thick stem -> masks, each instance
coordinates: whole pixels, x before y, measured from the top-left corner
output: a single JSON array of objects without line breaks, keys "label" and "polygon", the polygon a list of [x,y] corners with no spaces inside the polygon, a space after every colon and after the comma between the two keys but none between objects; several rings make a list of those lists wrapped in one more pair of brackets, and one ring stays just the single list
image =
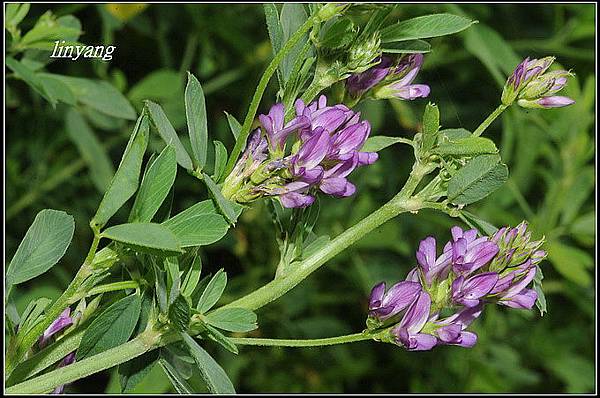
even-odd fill
[{"label": "thick stem", "polygon": [[48,392],[59,386],[82,378],[103,370],[108,369],[137,357],[157,347],[160,343],[160,334],[155,331],[148,331],[141,334],[133,340],[99,354],[74,363],[47,373],[34,379],[29,380],[16,385],[5,390],[6,394],[39,394]]},{"label": "thick stem", "polygon": [[362,332],[355,334],[316,339],[303,339],[299,340],[293,339],[279,339],[257,338],[230,338],[229,340],[233,343],[239,345],[270,346],[297,347],[311,347],[332,345],[341,344],[359,341],[369,340],[373,338],[373,335]]},{"label": "thick stem", "polygon": [[508,106],[503,104],[501,104],[487,117],[473,133],[473,136],[477,137],[481,135],[487,128]]},{"label": "thick stem", "polygon": [[290,38],[268,66],[260,80],[251,102],[242,127],[233,149],[226,167],[224,175],[228,175],[233,168],[245,144],[260,102],[269,81],[272,76],[276,71],[278,66],[284,58],[296,44],[309,30],[315,22],[314,18],[308,18],[304,23]]}]

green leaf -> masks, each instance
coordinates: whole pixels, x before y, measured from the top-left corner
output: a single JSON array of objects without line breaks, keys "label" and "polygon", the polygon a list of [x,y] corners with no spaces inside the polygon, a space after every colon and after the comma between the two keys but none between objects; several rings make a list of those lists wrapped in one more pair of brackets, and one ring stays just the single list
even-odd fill
[{"label": "green leaf", "polygon": [[7,27],[9,26],[14,28],[24,19],[28,12],[30,8],[30,3],[24,3],[21,4],[17,3],[11,3],[6,5],[5,18],[5,22]]},{"label": "green leaf", "polygon": [[90,357],[127,342],[135,327],[139,317],[141,306],[141,300],[139,295],[135,294],[126,297],[114,303],[93,320],[83,335],[81,343],[77,352],[77,361]]},{"label": "green leaf", "polygon": [[213,177],[215,181],[219,181],[223,175],[226,165],[228,156],[226,147],[223,144],[223,143],[215,139],[213,142],[215,150],[215,154],[214,167]]},{"label": "green leaf", "polygon": [[472,223],[474,227],[478,230],[481,235],[486,235],[490,236],[496,233],[499,230],[494,225],[476,216],[476,215],[465,210],[462,210],[462,214],[468,221]]},{"label": "green leaf", "polygon": [[227,283],[227,276],[223,269],[220,269],[211,279],[202,294],[195,308],[201,313],[205,313],[213,307],[217,302],[223,293]]},{"label": "green leaf", "polygon": [[175,300],[171,305],[169,309],[169,318],[175,327],[179,331],[186,331],[191,317],[190,307],[187,301],[184,297],[180,295]]},{"label": "green leaf", "polygon": [[551,261],[557,271],[565,278],[581,286],[587,287],[591,285],[593,281],[591,276],[587,269],[592,270],[594,265],[594,259],[587,253],[575,247],[564,244],[557,241],[548,241],[546,245],[549,261]]},{"label": "green leaf", "polygon": [[155,350],[146,353],[118,366],[119,380],[122,393],[127,393],[132,391],[150,372],[158,362],[159,350]]},{"label": "green leaf", "polygon": [[57,40],[66,40],[70,38],[76,38],[81,34],[81,30],[76,27],[61,24],[50,11],[48,11],[40,17],[32,29],[27,32],[22,38],[19,43],[19,46],[23,48],[38,48],[36,44],[45,43],[51,43]]},{"label": "green leaf", "polygon": [[402,41],[382,44],[382,53],[427,53],[431,51],[431,46],[428,42],[421,40],[408,40],[406,41]]},{"label": "green leaf", "polygon": [[423,128],[421,150],[424,153],[430,150],[435,144],[437,140],[437,136],[440,126],[440,115],[438,107],[434,104],[428,103],[425,109],[423,119]]},{"label": "green leaf", "polygon": [[505,164],[501,163],[499,155],[482,155],[474,158],[462,168],[451,178],[448,184],[448,198],[451,203],[464,205],[472,203],[484,198],[504,184],[508,177],[508,170]]},{"label": "green leaf", "polygon": [[242,126],[237,120],[234,116],[226,112],[225,112],[228,122],[230,129],[235,140],[237,141]]},{"label": "green leaf", "polygon": [[397,143],[403,143],[403,139],[398,137],[380,136],[374,136],[368,138],[361,149],[361,151],[366,152],[378,152],[388,147]]},{"label": "green leaf", "polygon": [[167,284],[168,298],[167,302],[168,306],[172,305],[180,294],[180,283],[179,262],[177,257],[172,256],[164,259],[163,262],[165,267],[167,279]]},{"label": "green leaf", "polygon": [[[283,37],[282,43],[285,44],[307,19],[308,18],[303,4],[293,3],[283,3],[280,15],[280,21]],[[302,39],[289,51],[280,64],[280,67],[284,83],[287,82],[290,77],[290,73],[297,58],[304,44],[308,38],[306,34],[303,40]]]},{"label": "green leaf", "polygon": [[[43,87],[46,93],[52,98],[56,100],[72,106],[76,105],[77,99],[72,91],[68,85],[61,81],[52,77],[47,75],[38,74],[36,75]],[[27,57],[22,60],[26,61]]]},{"label": "green leaf", "polygon": [[484,137],[475,137],[471,136],[471,137],[459,139],[455,141],[448,142],[440,144],[431,151],[434,153],[443,156],[449,155],[458,156],[473,156],[487,154],[494,154],[498,153],[498,149],[493,141]]},{"label": "green leaf", "polygon": [[104,148],[90,127],[80,113],[71,108],[67,111],[65,123],[66,131],[70,138],[75,144],[90,170],[90,177],[100,192],[105,192],[114,174],[114,168]]},{"label": "green leaf", "polygon": [[[279,13],[277,7],[274,3],[264,3],[263,6],[267,28],[272,48],[273,56],[274,56],[280,51],[283,46],[283,33],[279,19]],[[279,67],[277,73],[280,87],[284,87],[281,69]]]},{"label": "green leaf", "polygon": [[234,203],[224,198],[219,188],[215,182],[205,173],[203,173],[203,177],[207,187],[211,195],[215,201],[218,207],[221,211],[230,224],[234,224],[239,214],[234,207]]},{"label": "green leaf", "polygon": [[171,364],[164,358],[160,358],[159,363],[165,372],[165,373],[171,382],[176,391],[180,394],[191,394],[195,393],[194,389],[190,386],[185,377]]},{"label": "green leaf", "polygon": [[5,60],[5,64],[9,69],[13,71],[18,78],[22,80],[26,83],[35,91],[39,94],[45,99],[54,107],[56,104],[56,98],[52,97],[47,91],[44,86],[38,74],[22,63],[11,57],[7,57]]},{"label": "green leaf", "polygon": [[185,92],[185,105],[188,128],[193,155],[200,170],[203,169],[206,163],[208,135],[206,106],[204,94],[201,85],[194,75],[188,72],[188,80]]},{"label": "green leaf", "polygon": [[102,232],[101,236],[116,241],[126,244],[142,252],[157,253],[165,255],[171,255],[183,252],[177,239],[170,229],[163,225],[154,223],[129,223],[118,225],[108,228]]},{"label": "green leaf", "polygon": [[149,132],[148,119],[144,113],[139,118],[129,140],[118,168],[112,179],[108,188],[91,223],[101,228],[123,205],[136,192],[144,154],[147,146]]},{"label": "green leaf", "polygon": [[235,394],[235,390],[226,373],[216,361],[190,336],[184,333],[183,335],[183,340],[187,345],[210,391],[215,394]]},{"label": "green leaf", "polygon": [[591,211],[574,220],[569,229],[570,233],[577,235],[583,235],[591,237],[594,237],[596,232],[595,227],[596,227],[595,220],[595,211]]},{"label": "green leaf", "polygon": [[472,132],[469,131],[463,128],[457,128],[453,129],[444,129],[439,131],[440,136],[446,141],[454,141],[472,136]]},{"label": "green leaf", "polygon": [[351,19],[347,18],[341,18],[334,22],[325,32],[319,43],[319,46],[332,49],[336,49],[344,47],[348,45],[356,38],[357,34],[356,30],[354,29],[354,25]]},{"label": "green leaf", "polygon": [[227,231],[229,226],[225,219],[221,215],[217,213],[214,205],[210,199],[196,204],[169,219],[162,224],[170,229],[177,238],[181,246],[186,247],[206,245],[213,243],[221,239]]},{"label": "green leaf", "polygon": [[533,282],[533,288],[537,294],[536,305],[539,311],[542,317],[547,311],[547,305],[545,296],[542,287],[543,274],[540,266],[536,264],[537,270]]},{"label": "green leaf", "polygon": [[243,308],[226,308],[221,311],[208,313],[205,318],[208,323],[215,327],[232,332],[248,332],[257,328],[257,316],[253,311]]},{"label": "green leaf", "polygon": [[176,153],[177,163],[188,170],[192,170],[193,168],[192,162],[186,150],[182,144],[173,127],[164,112],[161,106],[151,101],[145,101],[145,104],[149,112],[150,117],[159,134],[168,145],[172,145],[175,149]]},{"label": "green leaf", "polygon": [[172,146],[167,145],[156,159],[152,163],[144,175],[140,187],[138,191],[129,217],[129,222],[150,222],[159,209],[169,192],[175,180],[177,171],[177,167],[175,151]]},{"label": "green leaf", "polygon": [[128,97],[134,104],[141,104],[143,100],[151,98],[157,100],[167,100],[174,97],[174,89],[180,87],[181,81],[181,77],[178,71],[170,69],[160,69],[149,74],[145,77],[129,90]]},{"label": "green leaf", "polygon": [[194,291],[197,286],[200,279],[202,269],[202,265],[201,258],[198,254],[196,254],[182,284],[181,291],[181,295],[187,297],[191,297]]},{"label": "green leaf", "polygon": [[382,30],[382,43],[420,39],[442,36],[457,33],[467,28],[476,22],[465,17],[449,14],[434,14],[414,18],[396,23],[387,27]]},{"label": "green leaf", "polygon": [[240,353],[236,345],[232,343],[230,339],[223,334],[217,329],[209,324],[204,324],[204,325],[208,332],[208,337],[212,340],[220,345],[224,348],[236,355]]},{"label": "green leaf", "polygon": [[104,114],[118,118],[132,120],[136,119],[136,112],[126,98],[117,89],[107,82],[100,80],[95,80],[45,73],[40,73],[39,77],[55,79],[67,85],[79,102],[92,108]]},{"label": "green leaf", "polygon": [[5,278],[7,287],[24,282],[42,274],[47,271],[59,261],[65,253],[72,239],[75,225],[73,217],[62,211],[44,209],[37,214],[32,224],[27,231],[16,252],[8,266]]}]

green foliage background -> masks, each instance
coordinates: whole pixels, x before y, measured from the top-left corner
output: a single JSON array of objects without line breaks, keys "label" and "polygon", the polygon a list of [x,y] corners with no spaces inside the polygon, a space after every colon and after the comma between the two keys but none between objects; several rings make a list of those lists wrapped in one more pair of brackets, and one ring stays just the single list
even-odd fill
[{"label": "green foliage background", "polygon": [[[238,357],[216,346],[207,347],[229,374],[239,392],[353,392],[357,393],[442,392],[590,392],[595,390],[595,293],[594,228],[595,148],[594,4],[491,4],[431,5],[400,5],[391,19],[404,19],[429,13],[449,12],[478,19],[480,23],[457,35],[434,39],[418,81],[431,85],[430,100],[440,105],[443,128],[462,127],[473,130],[498,104],[503,80],[521,58],[555,55],[558,63],[576,73],[564,92],[578,102],[569,108],[544,111],[511,109],[485,133],[496,142],[511,172],[508,184],[469,210],[497,226],[527,219],[538,236],[546,235],[549,257],[542,266],[549,312],[541,319],[538,313],[490,307],[473,326],[480,339],[475,348],[439,347],[431,352],[410,353],[390,345],[362,342],[344,346],[308,349],[242,347]],[[78,41],[88,44],[113,44],[117,47],[110,62],[57,60],[45,66],[50,73],[104,80],[123,93],[137,111],[145,98],[161,103],[176,129],[185,128],[183,90],[188,69],[200,79],[206,96],[210,136],[231,148],[233,143],[224,110],[242,119],[259,78],[272,55],[261,4],[183,5],[152,4],[146,7],[106,5],[62,5],[34,4],[20,26],[24,33],[49,9],[57,16],[72,14],[81,21],[83,34]],[[101,191],[122,151],[134,122],[103,115],[85,104],[52,106],[7,70],[6,93],[6,260],[10,259],[37,212],[45,208],[61,209],[75,216],[75,237],[63,260],[48,273],[15,289],[19,311],[34,297],[56,298],[69,282],[84,256],[92,236],[87,225],[101,198]],[[250,335],[283,338],[317,338],[363,330],[369,289],[380,280],[392,282],[403,278],[415,262],[414,254],[418,241],[431,234],[445,240],[456,220],[429,210],[416,215],[404,215],[384,225],[328,264],[293,291],[258,312],[260,328]],[[202,250],[204,268],[213,272],[224,266],[231,281],[222,302],[227,302],[269,281],[279,258],[267,207],[259,203],[247,210],[225,239]],[[355,172],[352,177],[359,190],[356,196],[341,200],[322,198],[317,234],[336,235],[384,203],[402,186],[413,160],[409,148],[395,146],[385,150],[376,165]],[[364,116],[372,123],[372,135],[413,137],[426,101],[368,102],[360,106]],[[174,213],[206,197],[200,182],[180,171],[176,184]],[[102,152],[85,153],[88,144],[72,139],[77,133],[69,132],[67,113],[75,109],[86,118]],[[106,372],[72,384],[67,391],[87,393],[119,391],[116,372]],[[170,384],[158,365],[135,391],[157,393],[170,391]],[[274,100],[277,80],[273,80],[259,111],[266,112]],[[158,152],[163,144],[154,135],[148,148]],[[125,222],[126,212],[122,209],[114,220]]]}]

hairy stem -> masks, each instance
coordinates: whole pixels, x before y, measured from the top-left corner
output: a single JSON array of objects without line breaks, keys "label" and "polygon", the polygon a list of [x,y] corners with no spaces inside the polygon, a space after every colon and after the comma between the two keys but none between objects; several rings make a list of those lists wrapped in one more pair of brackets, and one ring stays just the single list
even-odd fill
[{"label": "hairy stem", "polygon": [[311,347],[333,345],[373,339],[373,335],[363,332],[353,334],[326,338],[312,339],[280,339],[258,338],[230,338],[229,340],[233,343],[239,345],[270,346],[295,347]]},{"label": "hairy stem", "polygon": [[272,76],[276,71],[278,66],[284,58],[292,49],[301,38],[305,35],[315,22],[314,18],[308,18],[304,23],[290,38],[268,66],[260,80],[251,102],[239,135],[233,149],[226,167],[224,175],[228,175],[233,168],[245,144],[260,102],[269,81]]},{"label": "hairy stem", "polygon": [[139,286],[138,282],[131,280],[126,281],[121,281],[107,284],[94,287],[87,292],[86,297],[103,293],[128,289],[137,289]]},{"label": "hairy stem", "polygon": [[477,137],[481,135],[489,126],[508,106],[503,104],[501,104],[481,123],[473,133],[473,136]]}]

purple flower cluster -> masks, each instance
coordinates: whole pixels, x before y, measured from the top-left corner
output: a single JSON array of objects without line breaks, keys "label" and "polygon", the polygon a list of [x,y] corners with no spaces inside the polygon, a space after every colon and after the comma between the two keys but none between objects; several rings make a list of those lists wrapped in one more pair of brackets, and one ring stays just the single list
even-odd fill
[{"label": "purple flower cluster", "polygon": [[[356,187],[347,179],[348,175],[358,167],[374,163],[378,158],[377,153],[359,151],[370,134],[370,124],[365,120],[360,120],[360,114],[341,104],[328,106],[326,97],[322,95],[318,100],[306,106],[300,98],[295,104],[296,117],[288,123],[284,123],[285,110],[283,104],[277,104],[272,107],[267,115],[260,115],[261,128],[257,129],[250,138],[246,149],[230,176],[224,183],[229,187],[223,192],[232,192],[229,196],[233,199],[243,203],[261,196],[278,196],[283,206],[290,208],[311,206],[315,199],[314,193],[318,191],[336,197],[346,197],[354,194]],[[286,143],[292,135],[294,139],[290,153],[286,155]]]},{"label": "purple flower cluster", "polygon": [[566,85],[568,76],[572,75],[568,71],[562,70],[546,72],[555,60],[555,57],[547,57],[540,59],[531,59],[527,58],[521,62],[507,80],[502,95],[502,104],[509,105],[516,100],[519,105],[526,108],[552,108],[566,106],[576,102],[568,97],[554,95]]},{"label": "purple flower cluster", "polygon": [[[68,306],[59,316],[43,333],[38,342],[38,347],[43,348],[48,345],[55,336],[66,328],[70,326],[76,321],[75,316],[71,317],[71,311]],[[76,354],[74,350],[66,356],[59,362],[58,367],[64,367],[75,362]],[[50,394],[59,394],[63,393],[65,386],[62,385],[55,388]]]},{"label": "purple flower cluster", "polygon": [[[531,241],[531,235],[524,222],[515,228],[502,228],[490,237],[478,237],[475,229],[464,231],[458,226],[451,228],[452,238],[443,248],[442,253],[438,256],[435,238],[429,237],[421,241],[416,256],[418,265],[410,271],[405,280],[397,283],[388,290],[383,282],[375,286],[371,292],[367,325],[369,329],[389,328],[389,341],[411,350],[428,350],[437,345],[457,345],[470,348],[477,342],[477,335],[465,329],[481,314],[485,303],[495,303],[513,308],[532,309],[538,296],[533,289],[527,288],[535,276],[538,264],[547,254],[540,248],[544,240]],[[449,311],[454,314],[442,318],[441,314]]]},{"label": "purple flower cluster", "polygon": [[379,57],[379,63],[364,72],[352,75],[346,81],[346,88],[351,97],[355,98],[360,97],[369,92],[376,98],[395,98],[407,100],[428,96],[430,92],[430,86],[423,84],[412,84],[418,73],[423,63],[423,54],[410,54],[395,60],[387,56],[383,56]]}]

